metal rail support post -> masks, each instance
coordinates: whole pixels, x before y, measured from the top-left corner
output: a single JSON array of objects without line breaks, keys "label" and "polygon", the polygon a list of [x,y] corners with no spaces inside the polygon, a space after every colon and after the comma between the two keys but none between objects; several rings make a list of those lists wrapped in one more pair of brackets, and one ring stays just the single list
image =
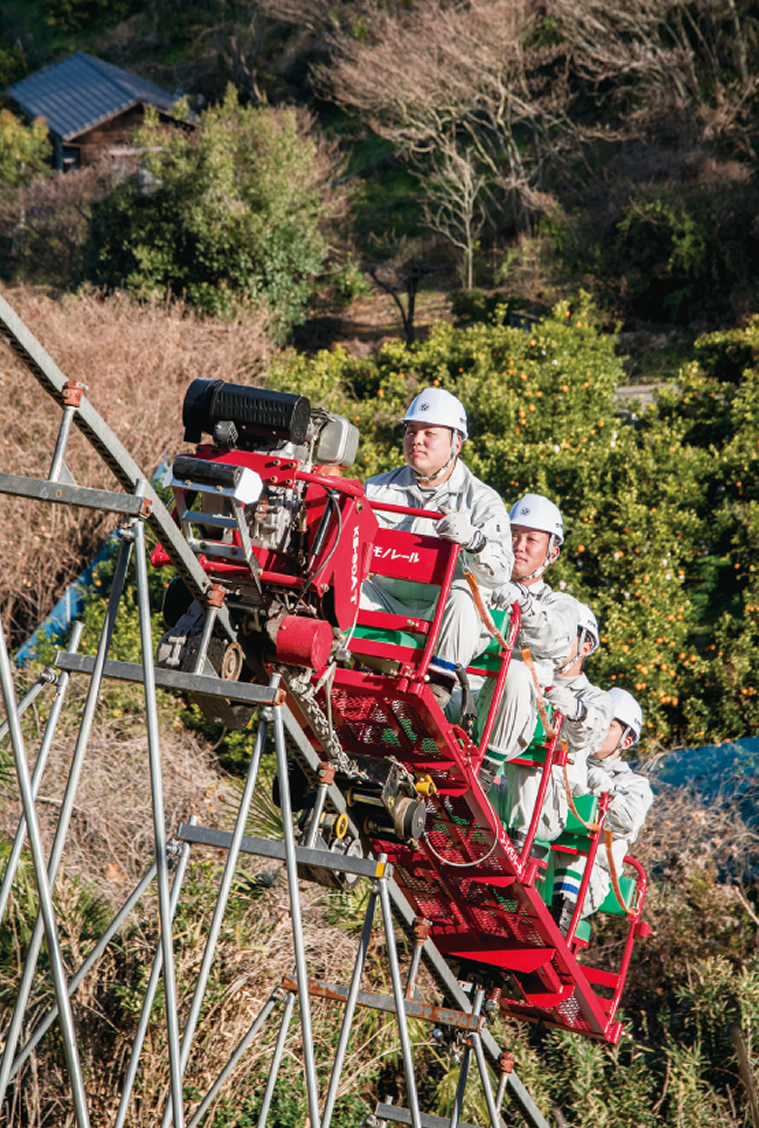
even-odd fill
[{"label": "metal rail support post", "polygon": [[168,868],[167,839],[165,822],[156,694],[144,526],[138,521],[134,526],[137,593],[144,677],[144,691],[151,784],[157,881],[166,1009],[166,1019],[174,1124],[176,1128],[184,1128],[184,1114],[177,1006],[176,975],[173,947]]},{"label": "metal rail support post", "polygon": [[[23,738],[20,725],[10,663],[3,629],[0,623],[0,683],[9,725],[18,781],[27,825],[40,906],[39,920],[45,935],[55,994],[61,1018],[61,1031],[78,1128],[90,1128],[87,1100],[79,1057],[73,1018],[57,929],[51,889],[33,797]],[[18,1033],[16,1029],[13,1047],[7,1046],[3,1063],[6,1079],[10,1069]]]}]

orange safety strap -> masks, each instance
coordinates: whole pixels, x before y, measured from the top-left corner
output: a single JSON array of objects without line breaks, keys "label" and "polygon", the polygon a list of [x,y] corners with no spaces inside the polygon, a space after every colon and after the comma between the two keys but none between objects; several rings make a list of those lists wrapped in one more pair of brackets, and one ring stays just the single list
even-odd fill
[{"label": "orange safety strap", "polygon": [[483,624],[490,635],[496,640],[503,651],[508,651],[512,650],[501,632],[496,626],[485,604],[475,575],[470,571],[464,570],[464,577],[471,590],[476,608]]},{"label": "orange safety strap", "polygon": [[[598,831],[600,823],[586,822],[579,813],[573,799],[570,782],[568,776],[567,763],[563,763],[563,772],[566,794],[569,807],[573,815],[585,828],[591,832]],[[567,749],[566,742],[562,741],[562,745],[563,751]]]},{"label": "orange safety strap", "polygon": [[536,694],[537,709],[547,737],[551,740],[556,734],[548,718],[545,702],[539,683],[534,663],[529,648],[526,647],[521,650],[522,657],[525,663],[532,676]]},{"label": "orange safety strap", "polygon": [[604,832],[604,836],[606,848],[608,865],[613,889],[619,906],[628,918],[635,915],[627,905],[622,894],[612,850],[613,838],[613,833],[611,829],[607,827]]}]

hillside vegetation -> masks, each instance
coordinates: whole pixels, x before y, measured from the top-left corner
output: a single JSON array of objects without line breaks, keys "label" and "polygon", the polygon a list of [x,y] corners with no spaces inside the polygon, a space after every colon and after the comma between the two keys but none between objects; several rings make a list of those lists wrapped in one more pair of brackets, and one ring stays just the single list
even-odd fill
[{"label": "hillside vegetation", "polygon": [[[645,709],[644,754],[758,734],[759,235],[756,143],[759,17],[749,0],[549,0],[38,0],[0,0],[0,88],[79,48],[140,73],[180,96],[173,132],[147,121],[134,174],[120,180],[108,162],[52,177],[45,131],[0,102],[0,276],[3,293],[69,378],[86,383],[90,400],[148,474],[182,447],[181,402],[195,376],[295,390],[357,422],[362,438],[355,475],[361,479],[400,460],[400,419],[413,393],[432,382],[461,395],[471,419],[464,460],[511,504],[525,491],[544,491],[562,506],[569,535],[550,581],[591,603],[600,618],[603,645],[588,669],[593,682],[632,689]],[[558,1127],[758,1128],[759,902],[752,789],[707,806],[693,793],[661,788],[637,852],[652,874],[647,913],[654,934],[637,949],[624,1006],[629,1035],[617,1050],[522,1026],[495,1030],[535,1099]],[[140,693],[109,688],[102,703],[57,894],[66,962],[74,968],[152,854]],[[278,872],[248,861],[238,873],[200,1032],[203,1056],[186,1079],[193,1101],[290,963],[286,895]],[[4,498],[0,558],[0,615],[12,648],[24,641],[112,530],[106,518]],[[153,946],[155,907],[148,897],[76,1006],[96,1126],[113,1123]],[[251,734],[212,731],[183,699],[164,697],[160,703],[168,827],[196,812],[205,824],[225,827],[251,748]],[[60,415],[7,350],[0,349],[4,470],[46,475]],[[393,1027],[368,1013],[361,1018],[334,1124],[357,1125],[378,1098],[404,1099]],[[361,921],[361,900],[312,888],[307,891],[306,929],[313,974],[344,981]],[[73,1122],[60,1042],[51,1036],[8,1094],[8,1123],[34,1127]],[[176,926],[180,993],[186,999],[211,914],[217,857],[194,861]],[[0,935],[0,1026],[6,1026],[36,906],[27,860]],[[206,1123],[225,1128],[255,1125],[272,1044],[267,1034]],[[160,1001],[152,1020],[129,1125],[150,1127],[169,1083]],[[40,804],[48,842],[83,700],[76,680]],[[302,1124],[306,1113],[294,1026],[273,1118],[278,1125]],[[432,1044],[425,1049],[424,1107],[451,1110],[451,1062]],[[0,852],[6,855],[19,804],[6,745],[0,745]],[[80,484],[111,486],[110,474],[75,432],[66,461]],[[112,656],[135,660],[137,634],[131,588]],[[83,650],[92,653],[109,573],[102,571],[87,609]],[[316,1012],[317,1057],[324,1072],[337,1035],[333,1010]],[[620,385],[656,378],[653,406],[619,403]],[[264,786],[249,828],[253,834],[278,831]],[[611,927],[595,922],[593,946],[613,959],[620,941]],[[25,720],[30,750],[39,738],[49,707],[40,704]],[[397,322],[367,326],[381,295]],[[38,1013],[52,992],[41,976],[30,1013]],[[487,1114],[472,1096],[462,1117],[480,1124]],[[383,940],[376,934],[369,963],[381,975]],[[151,579],[157,612],[164,575]],[[419,325],[425,308],[444,315]]]},{"label": "hillside vegetation", "polygon": [[[559,305],[540,325],[511,329],[502,316],[464,330],[443,323],[412,349],[397,341],[361,361],[338,350],[307,358],[292,353],[269,359],[267,380],[349,414],[362,430],[360,476],[398,461],[398,416],[415,387],[434,380],[465,395],[474,424],[467,461],[511,499],[524,488],[546,488],[561,498],[570,534],[554,578],[597,606],[605,641],[590,670],[593,680],[636,687],[646,713],[648,750],[703,732],[708,740],[756,720],[750,657],[754,645],[751,543],[756,438],[750,423],[756,376],[754,328],[700,340],[699,358],[637,425],[619,416],[612,394],[621,367],[610,338],[595,327],[591,308]],[[664,793],[658,801],[638,851],[656,878],[648,898],[654,934],[637,952],[625,1003],[630,1038],[615,1052],[562,1036],[514,1028],[498,1035],[517,1053],[519,1073],[547,1114],[555,1103],[572,1126],[600,1117],[608,1126],[751,1124],[733,1030],[739,1030],[751,1062],[755,1062],[757,894],[748,874],[757,839],[740,800],[705,811],[698,799]],[[250,378],[260,372],[262,337],[170,308],[141,307],[124,297],[103,303],[91,297],[54,303],[23,290],[27,318],[63,364],[66,344],[85,327],[105,358],[102,392],[93,378],[92,399],[149,467],[180,446],[179,409],[185,386],[195,373],[226,376],[236,342],[246,342]],[[108,690],[104,700],[59,893],[72,967],[102,928],[108,910],[150,860],[150,840],[140,693]],[[211,1009],[204,1017],[202,1074],[188,1079],[190,1096],[271,989],[271,952],[286,956],[284,891],[253,862],[242,867],[213,982]],[[194,811],[206,825],[228,825],[230,804],[250,753],[250,733],[220,734],[178,700],[161,703],[169,828]],[[147,903],[91,988],[82,1022],[93,1033],[106,1018],[109,1043],[87,1066],[104,1125],[117,1100],[144,964],[152,942],[152,911]],[[399,1088],[392,1028],[360,1028],[340,1123],[359,1123],[366,1105]],[[338,980],[347,976],[344,934],[360,927],[359,907],[316,891],[308,899],[307,930],[316,971]],[[6,427],[31,472],[44,472],[48,408],[6,353]],[[67,1100],[63,1065],[52,1042],[13,1096],[25,1124],[63,1115]],[[181,982],[200,958],[193,940],[210,912],[215,861],[198,861],[188,883],[193,914],[179,921]],[[22,546],[43,574],[71,533],[27,507],[14,517]],[[256,1114],[268,1043],[263,1043],[252,1067],[214,1114],[217,1127],[245,1126]],[[27,866],[19,881],[9,928],[2,931],[10,968],[19,966],[34,900]],[[145,1110],[168,1085],[159,1009],[138,1087]],[[426,1098],[443,1113],[450,1100],[449,1063],[430,1048]],[[278,1097],[277,1123],[300,1123],[304,1099],[295,1070]],[[137,629],[130,598],[117,632],[112,656],[135,660]],[[126,411],[116,358],[145,358],[131,366],[130,400],[151,411],[144,420]],[[102,605],[98,596],[88,606],[83,650],[92,652]],[[155,354],[174,361],[159,404],[155,402]],[[84,481],[103,482],[102,472],[81,452],[70,462]],[[327,1058],[334,1034],[334,1020],[320,1010],[316,1037]],[[203,367],[179,346],[185,321],[188,334],[201,333]],[[595,942],[614,960],[619,938],[597,922]],[[732,617],[708,597],[715,586],[747,614]],[[64,739],[51,772],[49,794],[70,756]],[[9,834],[15,822],[11,774],[2,823]],[[261,798],[256,817],[276,833],[276,815]],[[46,716],[45,707],[30,723],[30,746]],[[41,442],[23,447],[31,417]],[[10,582],[5,606],[17,606],[18,587]],[[225,1015],[221,1042],[214,1036],[217,1013]],[[156,610],[165,578],[153,577]],[[8,972],[5,995],[12,999],[15,972]],[[466,1114],[472,1123],[484,1115],[474,1104]],[[105,572],[94,591],[108,590]]]}]

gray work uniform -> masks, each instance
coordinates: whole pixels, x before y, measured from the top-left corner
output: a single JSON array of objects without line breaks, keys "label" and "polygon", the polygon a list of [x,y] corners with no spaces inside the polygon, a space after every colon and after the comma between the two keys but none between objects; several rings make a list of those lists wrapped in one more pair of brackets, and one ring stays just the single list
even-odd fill
[{"label": "gray work uniform", "polygon": [[[500,782],[489,794],[503,823],[512,830],[527,831],[533,816],[542,776],[542,770],[508,763],[523,753],[532,739],[537,718],[537,699],[532,675],[521,655],[522,647],[529,647],[541,691],[556,680],[555,667],[567,658],[578,630],[580,604],[568,594],[554,592],[543,580],[529,586],[530,600],[522,612],[522,623],[488,746],[488,758],[497,765],[501,763]],[[537,831],[537,837],[549,841],[557,837],[567,823],[567,802],[563,769],[552,769]],[[482,725],[493,693],[493,682],[485,686],[478,699],[478,711]]]},{"label": "gray work uniform", "polygon": [[564,719],[560,737],[567,743],[569,755],[567,772],[573,796],[588,793],[587,761],[602,745],[613,719],[614,709],[613,699],[606,691],[592,684],[583,672],[572,677],[554,676],[551,686],[569,689],[585,709],[585,715],[579,720]]},{"label": "gray work uniform", "polygon": [[[653,793],[647,777],[633,771],[627,763],[621,760],[598,760],[592,757],[587,762],[588,786],[590,793],[598,795],[609,792],[610,800],[606,823],[613,833],[612,854],[616,873],[621,876],[624,858],[637,838],[653,801]],[[606,847],[601,843],[591,875],[582,912],[583,917],[595,912],[604,901],[611,887],[611,875]],[[576,900],[587,859],[578,857],[556,877],[554,892]]]},{"label": "gray work uniform", "polygon": [[[522,658],[521,649],[529,647],[541,689],[552,683],[555,667],[565,660],[578,631],[579,604],[575,598],[567,594],[553,591],[544,580],[529,586],[529,602],[522,610],[521,625],[489,743],[488,755],[497,762],[506,761],[521,754],[529,745],[535,728],[537,713],[536,693],[531,673]],[[478,712],[482,724],[487,713],[494,689],[494,682],[490,680],[478,698]]]},{"label": "gray work uniform", "polygon": [[[471,523],[482,531],[487,543],[478,554],[464,553],[467,569],[473,573],[482,589],[485,602],[491,603],[493,592],[509,580],[513,563],[509,515],[498,494],[474,476],[458,459],[451,476],[434,490],[424,490],[417,483],[415,475],[407,465],[369,479],[364,486],[369,500],[434,511],[465,511]],[[452,676],[455,663],[470,664],[472,659],[486,644],[490,636],[483,637],[483,628],[469,587],[463,577],[461,557],[446,605],[435,656]],[[362,609],[382,611],[432,620],[440,588],[408,580],[372,575],[363,585],[360,605]],[[376,510],[375,514],[381,526],[428,536],[436,536],[436,520]]]}]

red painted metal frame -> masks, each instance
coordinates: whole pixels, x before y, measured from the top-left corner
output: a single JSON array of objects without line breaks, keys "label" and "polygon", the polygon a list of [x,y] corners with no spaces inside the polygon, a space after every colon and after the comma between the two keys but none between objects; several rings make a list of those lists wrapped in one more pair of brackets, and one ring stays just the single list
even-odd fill
[{"label": "red painted metal frame", "polygon": [[[416,850],[376,836],[373,848],[385,852],[395,867],[395,878],[417,914],[429,918],[433,901],[450,921],[448,925],[432,922],[431,937],[445,956],[501,967],[513,975],[537,976],[537,983],[524,986],[524,996],[514,1000],[502,995],[502,1006],[508,1013],[568,1029],[576,1029],[591,1037],[616,1042],[621,1031],[612,1019],[606,1000],[596,996],[584,970],[560,933],[535,886],[535,863],[519,859],[478,783],[473,760],[477,750],[445,719],[427,685],[420,685],[418,694],[400,692],[394,678],[352,670],[336,671],[331,706],[336,730],[347,752],[387,756],[387,748],[379,745],[378,732],[389,727],[394,707],[415,709],[416,740],[395,745],[394,756],[411,771],[433,770],[436,759],[444,766],[445,784],[430,803],[433,829],[440,817],[450,822],[443,805],[446,792],[459,802],[456,811],[469,810],[468,824],[451,824],[450,849],[472,859],[465,877],[470,893],[463,891],[459,872],[434,854],[424,840]],[[345,711],[345,702],[365,699],[366,731],[356,730]],[[487,901],[490,889],[500,887],[514,894],[516,909],[511,912]],[[579,1018],[568,1017],[560,1012],[570,998]],[[491,921],[486,932],[478,922],[484,908]],[[526,927],[533,939],[528,943],[521,937]],[[477,869],[489,853],[487,869]],[[425,744],[434,740],[436,754]],[[423,884],[429,891],[426,896],[418,890]]]},{"label": "red painted metal frame", "polygon": [[[396,678],[354,670],[337,670],[332,695],[332,712],[337,734],[349,754],[392,755],[414,773],[427,772],[443,781],[439,793],[429,801],[428,823],[433,836],[447,835],[448,846],[433,852],[425,839],[416,850],[375,835],[372,848],[385,852],[395,867],[395,878],[417,914],[431,919],[431,939],[446,957],[500,968],[511,977],[504,981],[521,983],[519,998],[502,993],[502,1009],[515,1016],[578,1032],[607,1042],[617,1042],[622,1030],[614,1018],[624,978],[578,964],[574,948],[561,935],[534,883],[540,877],[534,860],[517,856],[475,776],[480,753],[456,726],[447,721],[426,684],[420,682],[403,692]],[[499,888],[513,897],[514,908],[508,911],[496,901]],[[598,995],[593,986],[594,973],[600,986],[616,989],[612,1001]],[[449,865],[455,857],[471,860],[463,871]],[[404,736],[402,714],[409,708],[414,712]],[[446,795],[455,803],[453,820],[445,808]],[[351,707],[364,719],[351,721]]]},{"label": "red painted metal frame", "polygon": [[[586,861],[573,915],[567,934],[567,940],[571,944],[575,938],[575,933],[579,922],[582,918],[582,909],[584,905],[593,869],[601,842],[610,797],[606,793],[601,796],[598,810],[597,829],[589,834],[589,847],[587,852]],[[553,848],[560,852],[568,853],[577,856],[581,853],[575,848],[558,845]]]},{"label": "red painted metal frame", "polygon": [[415,678],[421,680],[426,676],[439,635],[445,610],[445,603],[449,594],[459,556],[459,545],[448,542],[450,546],[450,553],[443,582],[438,600],[436,611],[433,619],[428,638]]},{"label": "red painted metal frame", "polygon": [[[439,557],[445,564],[434,616],[425,633],[427,637],[421,655],[416,663],[408,661],[409,653],[408,648],[394,647],[394,655],[383,654],[365,639],[352,646],[353,653],[365,652],[380,657],[397,657],[401,651],[404,658],[402,676],[413,683],[423,681],[426,677],[439,635],[446,603],[454,577],[460,552],[458,544],[438,538],[423,536],[424,540],[437,542],[434,546]],[[371,503],[373,510],[390,508],[394,512],[401,512],[405,515],[425,515],[437,519],[444,515],[405,507]],[[377,625],[385,612],[359,610],[357,621],[358,625]],[[385,619],[386,629],[399,629],[398,616],[392,615]],[[370,574],[383,574],[382,561],[371,561]],[[411,616],[400,629],[415,629],[414,620]],[[404,531],[400,536],[407,537],[412,535]],[[393,533],[388,528],[382,534]],[[417,651],[411,651],[411,655],[416,656]]]},{"label": "red painted metal frame", "polygon": [[[518,857],[477,781],[477,771],[485,754],[512,651],[504,652],[485,728],[477,747],[443,715],[424,678],[439,631],[459,552],[441,543],[439,550],[450,554],[421,662],[420,648],[400,647],[362,639],[362,654],[396,658],[404,667],[400,678],[354,670],[336,670],[330,705],[338,736],[349,753],[392,756],[417,775],[423,771],[442,781],[438,794],[428,802],[428,825],[448,842],[449,862],[425,838],[417,851],[375,835],[373,847],[386,853],[396,868],[396,879],[418,915],[442,913],[448,924],[431,922],[431,939],[448,958],[502,968],[520,988],[519,998],[511,998],[502,990],[502,1008],[510,1014],[615,1043],[621,1035],[621,1025],[614,1021],[636,933],[629,929],[622,968],[617,974],[578,964],[576,952],[584,945],[570,934],[564,939],[536,887],[545,864],[530,857],[552,769],[564,761],[557,732],[546,748],[538,798],[523,851]],[[492,888],[505,890],[518,908],[510,914],[492,902]],[[371,625],[399,629],[399,617],[371,611]],[[453,855],[470,860],[465,894],[459,872],[449,865]],[[356,727],[344,710],[349,701],[362,702],[364,720]],[[588,884],[600,837],[599,831],[590,842],[583,892]],[[412,739],[393,711],[402,709],[413,708]],[[507,642],[514,647],[520,623],[518,613],[512,616]],[[445,813],[446,796],[456,804],[458,822]],[[611,1000],[595,993],[595,985],[615,991]],[[428,513],[394,506],[393,511],[429,517]],[[480,923],[483,911],[490,921],[485,932]],[[469,813],[462,823],[460,803]],[[534,937],[525,943],[524,928]]]},{"label": "red painted metal frame", "polygon": [[446,515],[439,511],[428,510],[416,507],[409,507],[381,501],[374,499],[367,499],[372,509],[379,511],[388,512],[406,516],[418,517],[435,521],[442,519]]},{"label": "red painted metal frame", "polygon": [[[401,677],[341,668],[320,692],[329,694],[335,733],[348,753],[394,758],[414,775],[430,777],[437,787],[427,799],[428,828],[417,848],[372,831],[371,848],[386,854],[395,871],[395,878],[417,915],[430,921],[430,938],[446,957],[480,967],[486,976],[504,974],[501,984],[501,1008],[509,1014],[613,1043],[621,1036],[621,1025],[614,1021],[636,937],[647,934],[641,915],[645,892],[645,872],[633,859],[625,859],[638,871],[638,894],[619,973],[579,964],[576,954],[580,941],[564,939],[536,887],[541,865],[529,857],[552,768],[562,761],[557,734],[547,747],[537,803],[522,855],[518,856],[476,777],[489,740],[512,653],[503,652],[492,702],[478,746],[444,716],[426,680],[459,556],[459,546],[434,538],[442,572],[438,602],[431,622],[378,612],[359,612],[357,622],[416,632],[424,644],[418,648],[389,646],[363,639],[353,650],[360,662],[362,656],[393,657],[401,662]],[[273,458],[265,463],[270,483],[297,479],[354,500],[358,513],[365,498],[359,482],[304,472],[294,463]],[[443,513],[367,500],[372,510],[437,521]],[[260,577],[263,584],[299,586],[303,577],[265,568]],[[238,565],[200,560],[203,567],[222,574],[247,572]],[[513,648],[520,625],[518,609],[512,615],[507,643]],[[589,846],[584,889],[598,848],[599,832]],[[291,703],[306,732],[310,730],[295,697]],[[327,759],[315,733],[309,733],[315,748]],[[199,457],[213,457],[212,448],[198,448]],[[610,1000],[598,994],[596,986],[614,992]],[[382,528],[379,539],[394,535],[392,529]],[[430,566],[429,545],[423,571]],[[395,575],[401,567],[393,553]]]},{"label": "red painted metal frame", "polygon": [[[484,724],[479,746],[481,755],[485,755],[494,724],[498,706],[503,691],[508,670],[518,634],[521,624],[521,610],[518,604],[513,604],[511,608],[510,627],[506,639],[509,649],[503,654],[490,707]],[[476,664],[473,664],[472,670],[477,673]]]}]

